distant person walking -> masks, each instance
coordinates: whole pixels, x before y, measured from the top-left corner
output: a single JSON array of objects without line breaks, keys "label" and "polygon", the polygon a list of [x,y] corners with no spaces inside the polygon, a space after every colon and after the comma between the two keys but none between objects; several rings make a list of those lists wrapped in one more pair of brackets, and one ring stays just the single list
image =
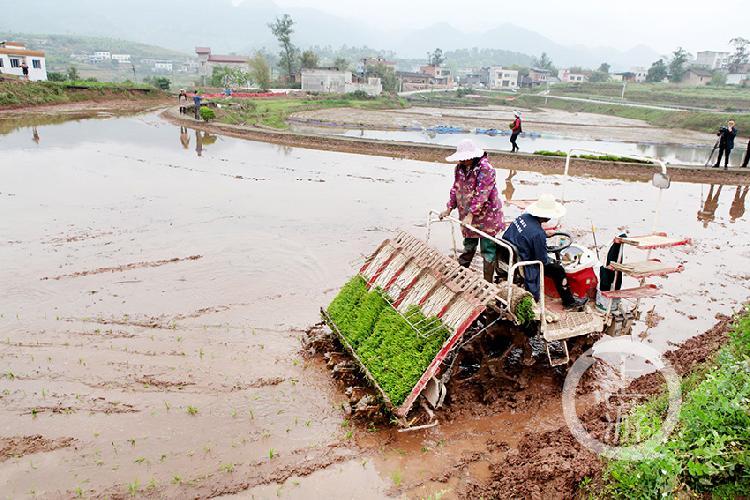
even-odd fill
[{"label": "distant person walking", "polygon": [[188,97],[186,92],[185,89],[180,89],[178,97],[179,111],[180,114],[186,114],[187,112]]},{"label": "distant person walking", "polygon": [[194,110],[195,112],[194,117],[196,120],[200,120],[200,110],[202,98],[199,90],[195,90],[193,98],[194,104]]},{"label": "distant person walking", "polygon": [[522,131],[522,124],[521,115],[519,111],[515,111],[514,114],[515,119],[510,126],[511,132],[510,141],[512,145],[512,149],[511,152],[517,152],[519,149],[516,141],[517,141],[518,136]]},{"label": "distant person walking", "polygon": [[743,162],[741,168],[747,168],[750,160],[750,139],[748,142],[747,148]]},{"label": "distant person walking", "polygon": [[713,168],[719,168],[721,163],[722,155],[724,155],[724,170],[728,169],[729,157],[734,146],[734,140],[737,134],[737,131],[734,120],[729,120],[726,127],[721,127],[717,134],[719,137],[719,152],[716,163],[714,164]]},{"label": "distant person walking", "polygon": [[21,66],[23,77],[24,79],[28,81],[29,79],[29,68],[25,61],[23,62],[22,62]]}]

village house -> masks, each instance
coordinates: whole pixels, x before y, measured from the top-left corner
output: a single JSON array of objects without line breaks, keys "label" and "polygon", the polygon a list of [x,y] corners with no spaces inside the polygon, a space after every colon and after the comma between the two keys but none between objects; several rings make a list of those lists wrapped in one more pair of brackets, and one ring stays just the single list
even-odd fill
[{"label": "village house", "polygon": [[99,61],[99,62],[112,59],[112,55],[110,51],[96,51],[89,57],[93,61]]},{"label": "village house", "polygon": [[702,52],[697,52],[694,64],[712,70],[725,68],[728,64],[730,55],[729,52],[701,51]]},{"label": "village house", "polygon": [[382,92],[382,84],[381,79],[376,77],[360,78],[355,79],[350,71],[333,68],[303,68],[301,71],[301,87],[303,91],[327,93],[349,93],[357,91],[362,91],[371,96],[379,96]]},{"label": "village house", "polygon": [[482,81],[488,89],[497,90],[517,90],[518,86],[518,71],[507,69],[497,66],[487,67],[481,69]]},{"label": "village house", "polygon": [[638,83],[642,83],[646,81],[646,79],[648,71],[645,67],[634,67],[630,69],[630,72],[634,74],[635,76],[635,82]]},{"label": "village house", "polygon": [[712,82],[713,73],[707,70],[693,67],[687,70],[680,83],[686,86],[703,86],[707,85]]},{"label": "village house", "polygon": [[573,72],[569,69],[562,69],[558,71],[558,77],[560,82],[567,83],[575,83],[586,82],[588,79],[586,75],[582,73]]},{"label": "village house", "polygon": [[396,62],[388,60],[381,56],[376,56],[374,57],[366,57],[361,60],[357,67],[357,71],[361,74],[364,74],[365,70],[369,67],[383,66],[387,69],[393,70],[395,73],[396,69]]},{"label": "village house", "polygon": [[111,54],[111,60],[116,61],[121,64],[127,64],[131,63],[131,55],[129,54]]},{"label": "village house", "polygon": [[522,87],[537,87],[542,85],[546,85],[550,80],[550,71],[545,69],[537,68],[530,68],[528,76],[523,77],[520,83]]},{"label": "village house", "polygon": [[445,86],[447,88],[453,87],[454,83],[450,69],[445,67],[439,66],[428,65],[420,67],[420,72],[432,77],[437,85]]},{"label": "village house", "polygon": [[248,58],[244,56],[232,55],[224,55],[212,54],[210,47],[196,47],[195,51],[198,56],[199,67],[198,71],[203,85],[211,77],[214,67],[225,67],[238,68],[244,71],[248,71]]},{"label": "village house", "polygon": [[29,80],[34,81],[47,81],[47,75],[44,51],[31,50],[26,48],[25,44],[19,42],[3,41],[0,44],[0,73],[21,76],[23,75],[22,64],[25,62],[29,70]]},{"label": "village house", "polygon": [[174,62],[167,60],[156,60],[153,64],[152,71],[156,73],[171,73],[173,70]]},{"label": "village house", "polygon": [[610,79],[614,82],[637,83],[637,74],[633,72],[621,72],[615,73],[610,75]]},{"label": "village house", "polygon": [[731,73],[726,76],[726,85],[745,85],[750,83],[750,74],[746,73]]}]

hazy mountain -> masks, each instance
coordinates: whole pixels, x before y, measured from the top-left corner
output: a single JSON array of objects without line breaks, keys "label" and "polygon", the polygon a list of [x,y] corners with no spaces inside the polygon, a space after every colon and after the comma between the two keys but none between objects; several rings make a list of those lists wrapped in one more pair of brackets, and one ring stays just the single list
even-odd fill
[{"label": "hazy mountain", "polygon": [[463,48],[491,48],[533,55],[546,51],[557,65],[597,66],[603,61],[609,62],[615,69],[649,64],[659,57],[649,47],[639,46],[624,52],[605,47],[566,46],[555,42],[534,31],[506,23],[486,32],[464,32],[444,23],[406,31],[390,31],[386,28],[374,27],[360,21],[338,17],[314,9],[301,7],[282,9],[270,0],[258,0],[234,6],[230,0],[182,0],[168,3],[154,0],[129,0],[125,2],[104,2],[100,0],[24,0],[22,9],[17,8],[17,0],[0,0],[0,10],[13,14],[0,19],[0,31],[89,35],[124,39],[163,46],[190,53],[196,45],[208,45],[218,52],[247,52],[254,48],[266,47],[275,50],[276,44],[266,24],[286,12],[295,19],[295,42],[301,46],[368,46],[397,52],[399,56],[407,58],[424,57],[427,51],[440,46],[444,51]]}]

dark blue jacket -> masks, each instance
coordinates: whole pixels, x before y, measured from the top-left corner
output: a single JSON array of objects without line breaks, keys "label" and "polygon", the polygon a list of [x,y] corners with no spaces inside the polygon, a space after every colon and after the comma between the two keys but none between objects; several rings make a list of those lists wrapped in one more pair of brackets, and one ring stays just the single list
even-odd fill
[{"label": "dark blue jacket", "polygon": [[734,141],[738,131],[735,125],[731,131],[725,128],[724,128],[719,132],[720,140],[720,145],[726,149],[730,150],[734,148]]},{"label": "dark blue jacket", "polygon": [[193,96],[194,104],[196,107],[200,107],[201,105],[202,97],[199,95],[195,95]]},{"label": "dark blue jacket", "polygon": [[[548,256],[546,244],[547,238],[539,220],[528,214],[523,214],[515,219],[509,226],[503,235],[504,239],[514,244],[518,249],[519,254],[518,259],[522,261],[527,261],[540,260],[545,266],[548,262]],[[524,268],[525,282],[527,290],[534,296],[535,300],[539,300],[540,285],[539,282],[539,270],[538,266],[529,266]]]}]

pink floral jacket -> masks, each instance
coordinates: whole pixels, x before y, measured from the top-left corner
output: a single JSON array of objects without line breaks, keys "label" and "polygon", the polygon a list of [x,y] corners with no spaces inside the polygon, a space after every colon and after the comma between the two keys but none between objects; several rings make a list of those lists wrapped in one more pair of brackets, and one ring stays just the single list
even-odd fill
[{"label": "pink floral jacket", "polygon": [[[477,167],[465,169],[456,165],[454,183],[450,192],[450,197],[447,207],[451,209],[457,208],[462,221],[469,213],[473,214],[473,226],[493,236],[505,228],[502,206],[498,193],[495,180],[495,170],[487,158],[483,158]],[[462,227],[462,233],[465,238],[476,238],[480,235]]]}]

